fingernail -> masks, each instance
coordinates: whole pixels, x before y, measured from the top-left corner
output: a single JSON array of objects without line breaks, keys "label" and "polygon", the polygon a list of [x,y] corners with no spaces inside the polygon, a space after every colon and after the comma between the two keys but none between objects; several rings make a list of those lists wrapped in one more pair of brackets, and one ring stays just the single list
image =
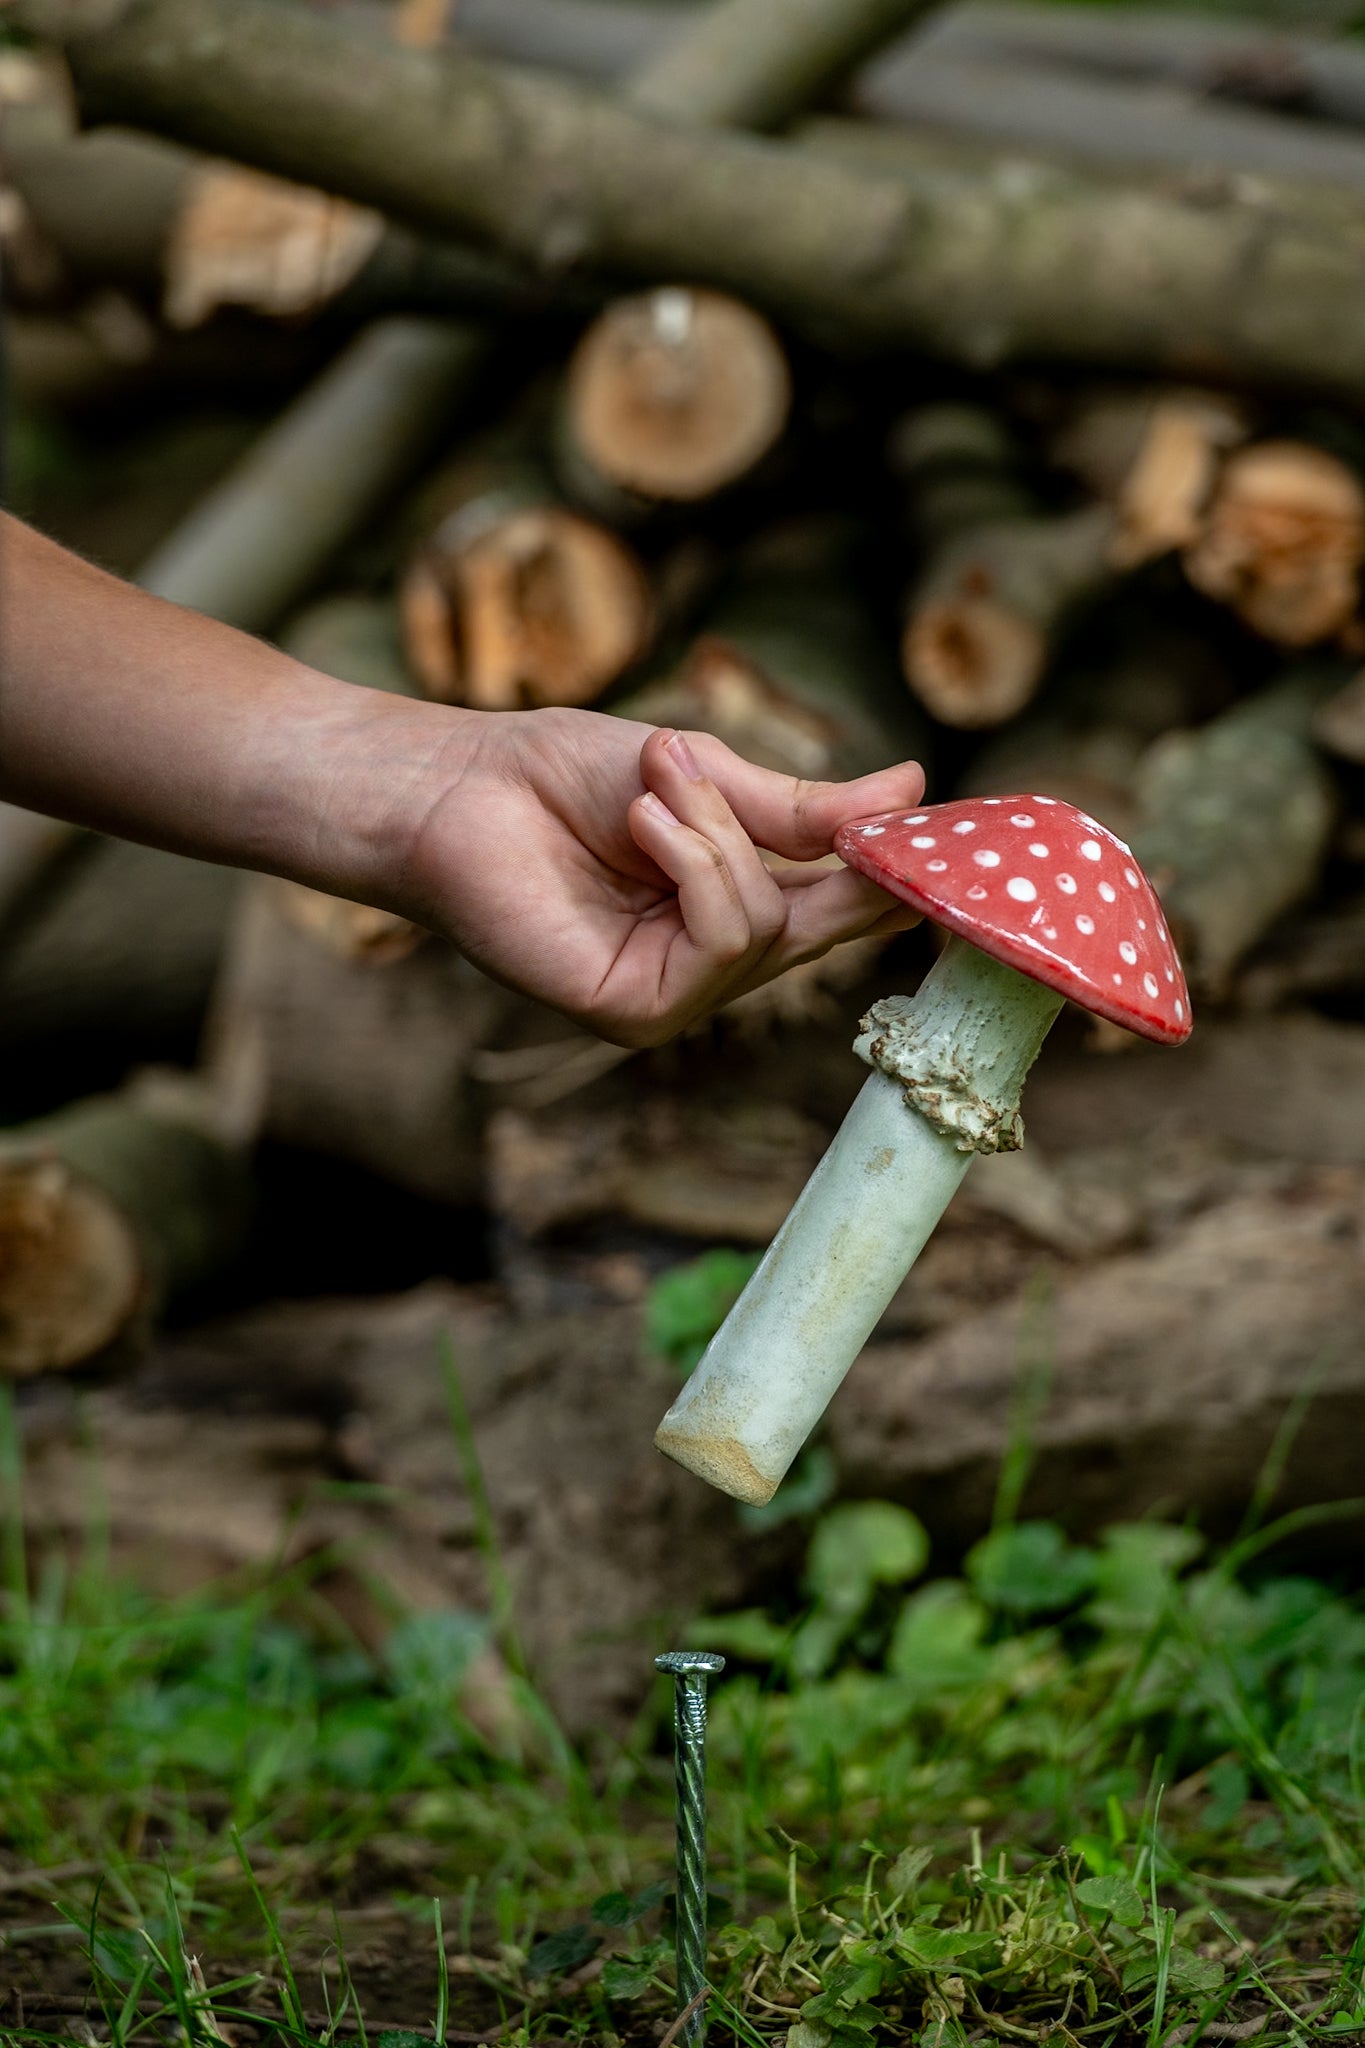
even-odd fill
[{"label": "fingernail", "polygon": [[695,782],[702,780],[702,773],[684,735],[676,730],[664,743],[676,764],[688,779]]},{"label": "fingernail", "polygon": [[660,822],[673,827],[678,827],[680,822],[668,807],[652,792],[647,792],[641,799],[641,806]]}]

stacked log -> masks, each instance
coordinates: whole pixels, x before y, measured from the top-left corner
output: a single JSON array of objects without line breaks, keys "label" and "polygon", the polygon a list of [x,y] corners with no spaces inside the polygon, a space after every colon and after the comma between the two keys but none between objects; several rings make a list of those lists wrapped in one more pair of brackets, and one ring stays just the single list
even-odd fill
[{"label": "stacked log", "polygon": [[[1068,1407],[1040,1465],[1040,1501],[1064,1500],[1068,1462],[1094,1449],[1079,1393],[1092,1362],[1119,1375],[1103,1428],[1133,1433],[1120,1499],[1145,1511],[1193,1357],[1180,1348],[1211,1273],[1232,1275],[1293,1223],[1254,1314],[1276,1324],[1274,1374],[1236,1413],[1241,1466],[1262,1448],[1304,1342],[1324,1346],[1357,1297],[1332,1231],[1358,1228],[1359,1186],[1303,1173],[1313,1158],[1354,1173],[1360,1120],[1328,1099],[1358,1081],[1365,998],[1365,649],[1361,370],[1350,336],[1365,243],[1351,139],[1319,124],[1338,190],[1187,179],[1165,126],[1159,175],[1123,183],[1084,123],[1123,92],[1107,35],[1137,37],[1146,79],[1195,63],[1179,34],[966,0],[840,88],[839,112],[809,117],[815,82],[841,83],[913,0],[812,5],[771,44],[756,0],[722,0],[670,54],[672,24],[623,0],[467,0],[439,52],[376,39],[366,0],[266,17],[253,0],[142,0],[117,14],[54,0],[9,0],[16,22],[66,32],[82,112],[141,120],[156,134],[82,132],[50,110],[6,135],[4,169],[23,205],[25,315],[49,334],[122,336],[152,381],[180,345],[293,351],[295,399],[144,567],[148,586],[263,631],[331,676],[499,716],[561,705],[705,733],[795,779],[842,780],[916,754],[935,798],[1041,790],[1072,801],[1129,839],[1160,892],[1200,1002],[1199,1049],[1168,1083],[1144,1055],[1094,1063],[1064,1025],[1033,1084],[1041,1152],[972,1183],[876,1339],[898,1380],[957,1419],[941,1470],[901,1392],[851,1394],[832,1439],[855,1484],[915,1488],[949,1528],[971,1532],[1003,1453],[1013,1331],[1039,1259],[1055,1265]],[[0,1374],[124,1367],[157,1323],[217,1277],[249,1300],[254,1267],[238,1265],[247,1163],[319,1162],[318,1235],[357,1189],[426,1221],[489,1286],[449,1312],[521,1332],[538,1360],[568,1311],[607,1317],[615,1365],[639,1353],[634,1317],[657,1272],[706,1245],[763,1246],[862,1076],[846,1049],[867,998],[924,972],[929,936],[861,943],[799,968],[658,1053],[626,1055],[486,980],[444,939],[390,914],[268,878],[243,884],[156,853],[106,847],[0,812],[0,1266]],[[1299,134],[1232,69],[1200,104],[1190,164],[1280,162]],[[1002,62],[1050,66],[1066,39],[1087,90],[1048,83],[1059,143],[1048,159],[999,154]],[[1170,1302],[1171,1368],[1151,1415],[1121,1398],[1152,1288]],[[137,1060],[182,1052],[209,1004],[193,1099],[124,1079]],[[357,59],[358,34],[384,141],[360,132],[339,84]],[[452,1581],[409,1529],[402,1571],[421,1598],[449,1597]],[[1182,1455],[1180,1498],[1217,1508],[1231,1488],[1203,1481],[1207,1431]],[[110,1072],[63,1069],[75,1041],[102,1041]],[[1210,1387],[1246,1339],[1237,1321],[1211,1351]],[[1310,99],[1337,90],[1291,37]],[[614,100],[566,84],[552,69],[613,82]],[[1326,1296],[1290,1284],[1298,1257],[1322,1273]],[[785,130],[765,140],[698,132],[728,124]],[[369,1473],[332,1430],[325,1457]],[[536,50],[536,77],[495,61]]]}]

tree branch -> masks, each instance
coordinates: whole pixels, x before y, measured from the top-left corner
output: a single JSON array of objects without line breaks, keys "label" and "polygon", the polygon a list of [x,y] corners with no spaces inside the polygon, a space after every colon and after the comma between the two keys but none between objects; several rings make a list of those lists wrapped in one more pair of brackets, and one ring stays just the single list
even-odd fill
[{"label": "tree branch", "polygon": [[707,134],[650,120],[572,86],[455,56],[396,49],[269,0],[0,0],[0,15],[64,45],[89,116],[132,122],[376,206],[417,227],[494,243],[553,271],[581,264],[648,279],[681,277],[731,290],[787,315],[865,341],[914,346],[978,367],[1043,357],[1365,397],[1354,323],[1365,275],[1365,210],[1354,197],[1284,188],[1172,190],[1170,183],[1096,188],[1092,180],[1006,165],[954,176],[908,167],[902,176],[874,175],[780,142]]}]

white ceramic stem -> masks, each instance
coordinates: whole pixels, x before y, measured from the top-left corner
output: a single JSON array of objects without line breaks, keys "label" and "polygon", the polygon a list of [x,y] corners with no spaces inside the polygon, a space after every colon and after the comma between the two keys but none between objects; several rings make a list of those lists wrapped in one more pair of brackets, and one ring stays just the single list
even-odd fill
[{"label": "white ceramic stem", "polygon": [[913,1000],[894,998],[873,1007],[857,1047],[876,1067],[751,1280],[657,1431],[657,1447],[721,1490],[753,1505],[767,1502],[831,1399],[950,1200],[976,1151],[1008,1148],[1019,1143],[1018,1089],[1061,1005],[1061,998],[954,938]]}]

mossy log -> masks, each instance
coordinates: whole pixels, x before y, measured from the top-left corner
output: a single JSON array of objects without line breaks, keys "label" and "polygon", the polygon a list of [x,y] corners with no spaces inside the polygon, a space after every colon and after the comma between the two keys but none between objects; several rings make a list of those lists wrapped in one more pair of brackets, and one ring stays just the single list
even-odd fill
[{"label": "mossy log", "polygon": [[911,526],[929,553],[907,603],[901,653],[905,679],[925,707],[944,724],[970,729],[1000,725],[1022,711],[1039,687],[1061,627],[1077,604],[1109,581],[1113,515],[1101,504],[1058,515],[1040,510],[1025,482],[1007,431],[989,414],[969,406],[942,405],[909,417],[898,432],[894,457],[909,486]]},{"label": "mossy log", "polygon": [[1193,986],[1215,997],[1225,994],[1237,964],[1283,912],[1312,894],[1319,880],[1335,817],[1335,792],[1311,740],[1312,718],[1333,679],[1307,670],[1258,694],[1195,732],[1170,732],[1154,744],[1140,766],[1137,785],[1141,817],[1131,845],[1158,890]]},{"label": "mossy log", "polygon": [[849,338],[917,347],[978,367],[1047,358],[1360,397],[1365,381],[1352,318],[1365,274],[1365,212],[1356,196],[1263,182],[1173,191],[1168,180],[1114,185],[1057,172],[1021,180],[1009,165],[949,178],[916,170],[902,177],[868,175],[783,142],[707,134],[649,119],[564,83],[455,55],[387,48],[321,13],[279,10],[270,0],[126,0],[113,10],[82,0],[9,0],[14,25],[63,44],[88,118],[121,119],[331,190],[426,231],[489,242],[554,271],[568,263],[649,280],[689,278],[806,322],[837,320]]},{"label": "mossy log", "polygon": [[76,1104],[49,1118],[0,1134],[0,1376],[15,1378],[81,1364],[106,1349],[131,1327],[219,1270],[240,1242],[248,1211],[249,1187],[242,1157],[216,1135],[201,1102],[195,1115],[183,1094],[178,1098],[134,1089]]}]

